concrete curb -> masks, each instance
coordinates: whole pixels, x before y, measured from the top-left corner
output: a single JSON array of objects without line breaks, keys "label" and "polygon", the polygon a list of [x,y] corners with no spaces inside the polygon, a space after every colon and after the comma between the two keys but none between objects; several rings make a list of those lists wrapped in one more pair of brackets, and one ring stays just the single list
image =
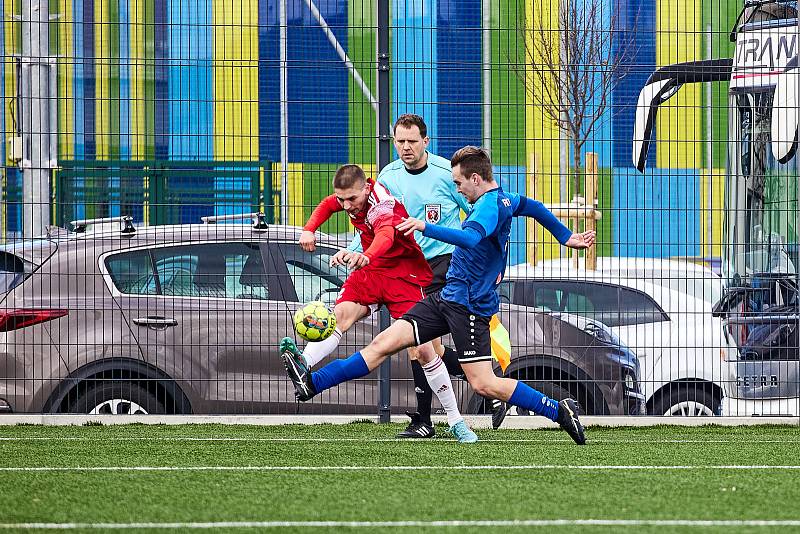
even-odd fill
[{"label": "concrete curb", "polygon": [[[241,415],[66,415],[44,414],[0,414],[0,426],[25,424],[61,426],[66,425],[84,425],[88,423],[99,423],[103,425],[142,424],[157,425],[202,424],[277,426],[291,424],[313,425],[318,424],[347,424],[355,422],[380,422],[376,415]],[[693,427],[712,425],[717,426],[736,426],[777,425],[800,426],[800,417],[684,417],[587,416],[580,418],[586,427],[643,427],[663,425]],[[507,429],[523,429],[556,428],[556,424],[541,417],[531,416],[508,416],[501,427]],[[490,416],[468,416],[464,418],[474,429],[491,428]],[[405,416],[394,415],[391,422],[404,423],[408,421]],[[443,416],[433,416],[434,422],[447,422]]]}]

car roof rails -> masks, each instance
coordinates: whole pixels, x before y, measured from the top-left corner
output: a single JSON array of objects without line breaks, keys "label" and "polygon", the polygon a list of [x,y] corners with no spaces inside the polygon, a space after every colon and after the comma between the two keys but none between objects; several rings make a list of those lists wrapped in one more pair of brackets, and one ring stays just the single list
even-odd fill
[{"label": "car roof rails", "polygon": [[254,231],[266,231],[269,227],[263,212],[253,212],[255,213],[222,215],[216,216],[205,216],[200,218],[204,224],[215,224],[219,222],[241,220],[245,220],[249,219],[253,221],[252,227]]},{"label": "car roof rails", "polygon": [[133,216],[126,215],[117,217],[85,219],[70,221],[74,233],[87,233],[91,230],[92,233],[99,232],[114,231],[116,226],[122,236],[131,236],[135,234],[136,230],[133,224]]}]

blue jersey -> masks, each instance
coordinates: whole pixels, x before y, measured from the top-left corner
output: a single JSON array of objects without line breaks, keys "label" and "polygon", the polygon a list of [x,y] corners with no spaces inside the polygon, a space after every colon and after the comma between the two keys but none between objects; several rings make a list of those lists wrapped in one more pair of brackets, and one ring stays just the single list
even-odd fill
[{"label": "blue jersey", "polygon": [[[409,171],[401,160],[396,160],[384,167],[380,173],[377,181],[382,184],[404,205],[410,216],[424,221],[428,224],[437,225],[449,228],[461,228],[461,211],[468,212],[470,207],[464,196],[458,193],[452,178],[450,162],[446,159],[427,152],[427,167],[421,172]],[[454,245],[418,234],[414,234],[427,260],[445,254],[452,254]],[[348,249],[358,250],[354,241]]]},{"label": "blue jersey", "polygon": [[424,232],[426,236],[445,240],[456,245],[446,279],[446,284],[440,293],[443,299],[464,305],[469,311],[477,315],[487,317],[494,315],[499,309],[499,299],[496,290],[502,279],[507,260],[511,223],[514,216],[525,216],[532,217],[542,224],[564,245],[573,233],[557,219],[542,203],[514,193],[506,193],[500,187],[488,191],[479,197],[463,223],[461,230],[448,229],[426,225]]},{"label": "blue jersey", "polygon": [[472,228],[478,231],[483,237],[474,248],[455,247],[446,279],[446,285],[440,293],[443,299],[463,304],[472,312],[481,316],[493,316],[499,309],[499,300],[496,289],[502,278],[508,256],[508,245],[515,204],[519,196],[505,193],[499,188],[485,193],[479,198],[463,223],[461,228]]}]

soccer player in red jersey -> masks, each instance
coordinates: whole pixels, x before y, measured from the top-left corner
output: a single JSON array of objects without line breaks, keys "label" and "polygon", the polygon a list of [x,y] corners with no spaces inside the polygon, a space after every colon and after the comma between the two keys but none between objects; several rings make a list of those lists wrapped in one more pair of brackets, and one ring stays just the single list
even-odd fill
[{"label": "soccer player in red jersey", "polygon": [[[337,299],[334,310],[338,328],[328,339],[318,342],[310,342],[301,354],[289,337],[281,342],[281,353],[291,353],[301,358],[283,358],[286,365],[304,365],[308,370],[337,348],[342,336],[355,322],[367,316],[381,305],[386,306],[393,319],[399,318],[424,297],[423,288],[432,281],[432,272],[418,244],[412,235],[404,235],[394,228],[409,216],[404,206],[383,186],[366,177],[362,169],[356,165],[343,165],[336,173],[333,180],[334,193],[321,201],[306,224],[299,240],[300,246],[307,251],[315,251],[316,241],[315,232],[333,213],[346,210],[352,224],[360,234],[363,253],[342,250],[331,258],[331,265],[345,264],[353,271],[348,277]],[[430,342],[412,349],[422,365],[431,389],[435,392],[446,412],[452,434],[461,442],[475,442],[477,437],[466,424],[458,409],[451,381],[445,365]]]}]

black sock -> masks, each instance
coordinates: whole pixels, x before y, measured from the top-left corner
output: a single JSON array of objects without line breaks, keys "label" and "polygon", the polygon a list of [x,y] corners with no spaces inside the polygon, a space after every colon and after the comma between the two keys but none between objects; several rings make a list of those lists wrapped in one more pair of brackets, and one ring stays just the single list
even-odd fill
[{"label": "black sock", "polygon": [[449,374],[461,379],[465,379],[464,371],[459,361],[457,352],[452,348],[448,347],[444,347],[444,352],[441,358],[445,364]]},{"label": "black sock", "polygon": [[421,364],[416,360],[412,360],[411,363],[417,401],[417,411],[420,416],[420,421],[427,424],[432,424],[431,420],[432,398],[432,391],[429,385]]}]

